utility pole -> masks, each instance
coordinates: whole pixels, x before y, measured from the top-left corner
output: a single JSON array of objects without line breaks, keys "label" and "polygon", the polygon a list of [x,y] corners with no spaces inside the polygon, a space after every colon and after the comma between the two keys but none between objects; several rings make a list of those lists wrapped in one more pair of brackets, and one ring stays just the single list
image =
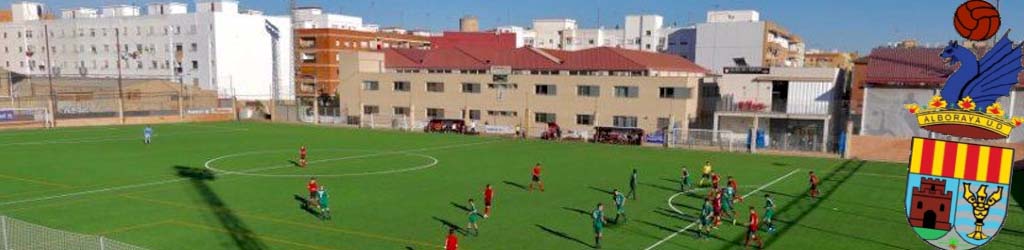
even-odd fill
[{"label": "utility pole", "polygon": [[49,89],[49,97],[50,120],[50,127],[56,127],[55,117],[55,113],[57,108],[56,94],[53,88],[53,81],[51,63],[49,36],[48,25],[44,25],[44,34],[45,46],[44,50],[46,53],[46,64],[47,74]]},{"label": "utility pole", "polygon": [[[176,62],[172,65],[168,65],[171,71],[172,82],[173,78],[177,78],[179,84],[178,97],[179,118],[184,121],[184,116],[185,112],[184,107],[184,97],[185,89],[184,85],[183,80],[178,74],[175,66],[179,66],[181,62],[176,55],[176,46],[174,46],[174,40],[173,36],[169,34],[168,37],[168,41],[167,50],[171,57]],[[171,29],[171,26],[168,26],[168,29]]]},{"label": "utility pole", "polygon": [[317,77],[316,75],[312,75],[313,79],[314,89],[314,104],[313,108],[314,114],[314,124],[319,124],[320,122],[320,116],[319,105],[320,99],[319,97],[321,92],[317,81]]},{"label": "utility pole", "polygon": [[117,63],[117,69],[118,99],[119,112],[118,113],[120,123],[123,124],[125,123],[124,111],[123,84],[123,77],[122,73],[123,69],[121,60],[125,59],[125,56],[122,55],[120,37],[120,29],[115,29],[115,40],[117,51],[117,57],[116,55]]}]

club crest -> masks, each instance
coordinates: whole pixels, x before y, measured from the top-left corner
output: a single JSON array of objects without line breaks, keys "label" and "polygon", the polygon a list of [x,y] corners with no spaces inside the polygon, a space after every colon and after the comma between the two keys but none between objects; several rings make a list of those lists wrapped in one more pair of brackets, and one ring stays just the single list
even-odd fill
[{"label": "club crest", "polygon": [[[913,138],[905,199],[906,216],[913,231],[926,242],[940,249],[974,249],[987,244],[998,234],[1006,218],[1014,156],[1014,149],[925,138]],[[1008,138],[1013,128],[1021,126],[1024,118],[1008,116],[997,101],[1000,97],[1007,96],[1018,83],[1018,76],[1022,70],[1022,45],[1014,45],[1007,34],[999,38],[988,52],[979,57],[971,50],[952,40],[938,56],[950,64],[960,66],[948,78],[941,91],[926,104],[905,104],[906,110],[916,116],[918,124],[922,129],[955,137],[987,140]],[[991,38],[998,30],[999,12],[990,4],[982,0],[969,0],[959,7],[954,18],[954,25],[964,40],[983,41]],[[985,19],[988,26],[978,30],[979,18]]]},{"label": "club crest", "polygon": [[1006,217],[1014,149],[922,138],[913,138],[911,162],[909,168],[905,205],[908,221],[916,234],[922,239],[938,248],[947,249],[972,249],[986,244],[999,232]]}]

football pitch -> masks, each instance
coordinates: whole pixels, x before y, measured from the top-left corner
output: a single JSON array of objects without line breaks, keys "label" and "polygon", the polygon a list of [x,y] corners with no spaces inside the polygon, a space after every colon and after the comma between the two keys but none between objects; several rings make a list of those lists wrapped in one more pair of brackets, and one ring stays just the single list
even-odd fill
[{"label": "football pitch", "polygon": [[[480,236],[459,235],[461,249],[588,249],[594,245],[590,214],[598,202],[605,204],[605,216],[614,217],[611,189],[627,192],[630,172],[635,168],[640,172],[637,200],[626,200],[627,222],[606,225],[602,249],[742,249],[748,205],[764,214],[764,194],[772,194],[777,205],[775,233],[762,232],[767,249],[932,249],[909,228],[903,208],[907,165],[832,159],[776,156],[577,143],[278,124],[229,122],[155,125],[154,144],[142,144],[142,126],[94,127],[0,132],[0,214],[57,229],[101,236],[151,249],[441,249],[449,226],[466,227],[468,199],[473,198],[482,212],[484,185],[491,184],[495,191],[492,216],[479,222]],[[699,181],[702,162],[711,161],[717,173],[736,178],[745,201],[737,204],[740,226],[724,222],[708,241],[695,238],[695,218],[706,190],[679,194],[680,166],[688,167],[692,184]],[[985,249],[1024,249],[1024,171],[1015,173],[1005,227]],[[333,220],[322,221],[300,206],[309,176],[316,176],[330,194]],[[542,163],[545,192],[527,191],[533,164]],[[807,195],[809,170],[821,177],[821,199],[812,202]],[[298,168],[295,162],[300,145],[309,147],[309,168]]]}]

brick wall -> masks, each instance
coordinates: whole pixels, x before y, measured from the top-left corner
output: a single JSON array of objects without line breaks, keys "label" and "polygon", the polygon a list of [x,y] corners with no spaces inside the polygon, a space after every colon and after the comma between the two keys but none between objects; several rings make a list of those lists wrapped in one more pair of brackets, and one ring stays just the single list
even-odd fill
[{"label": "brick wall", "polygon": [[[901,138],[878,136],[850,136],[847,158],[856,158],[865,160],[889,162],[900,163],[909,163],[911,151],[911,137]],[[992,142],[981,142],[981,144],[993,146],[1014,148],[1015,152],[1014,160],[1017,166],[1021,165],[1024,158],[1024,144],[1018,143]]]}]

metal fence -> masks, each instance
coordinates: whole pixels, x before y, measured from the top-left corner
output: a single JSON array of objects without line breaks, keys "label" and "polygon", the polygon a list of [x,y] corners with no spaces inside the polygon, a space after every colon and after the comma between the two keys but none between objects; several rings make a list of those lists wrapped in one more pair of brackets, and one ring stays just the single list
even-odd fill
[{"label": "metal fence", "polygon": [[145,248],[139,247],[109,239],[102,236],[88,235],[58,230],[0,215],[0,250],[119,250],[144,250]]},{"label": "metal fence", "polygon": [[667,138],[670,147],[689,148],[695,148],[712,149],[731,152],[746,151],[747,143],[747,136],[744,134],[737,134],[730,131],[718,131],[702,129],[674,129],[669,131]]},{"label": "metal fence", "polygon": [[42,84],[33,85],[28,82],[31,78],[26,79],[14,85],[10,94],[0,104],[0,109],[14,110],[25,109],[43,109],[50,113],[51,119],[57,122],[73,119],[164,116],[182,116],[221,113],[233,113],[233,97],[220,94],[216,91],[181,85],[159,80],[131,80],[120,86],[108,79],[66,79],[56,80],[52,87]]}]

